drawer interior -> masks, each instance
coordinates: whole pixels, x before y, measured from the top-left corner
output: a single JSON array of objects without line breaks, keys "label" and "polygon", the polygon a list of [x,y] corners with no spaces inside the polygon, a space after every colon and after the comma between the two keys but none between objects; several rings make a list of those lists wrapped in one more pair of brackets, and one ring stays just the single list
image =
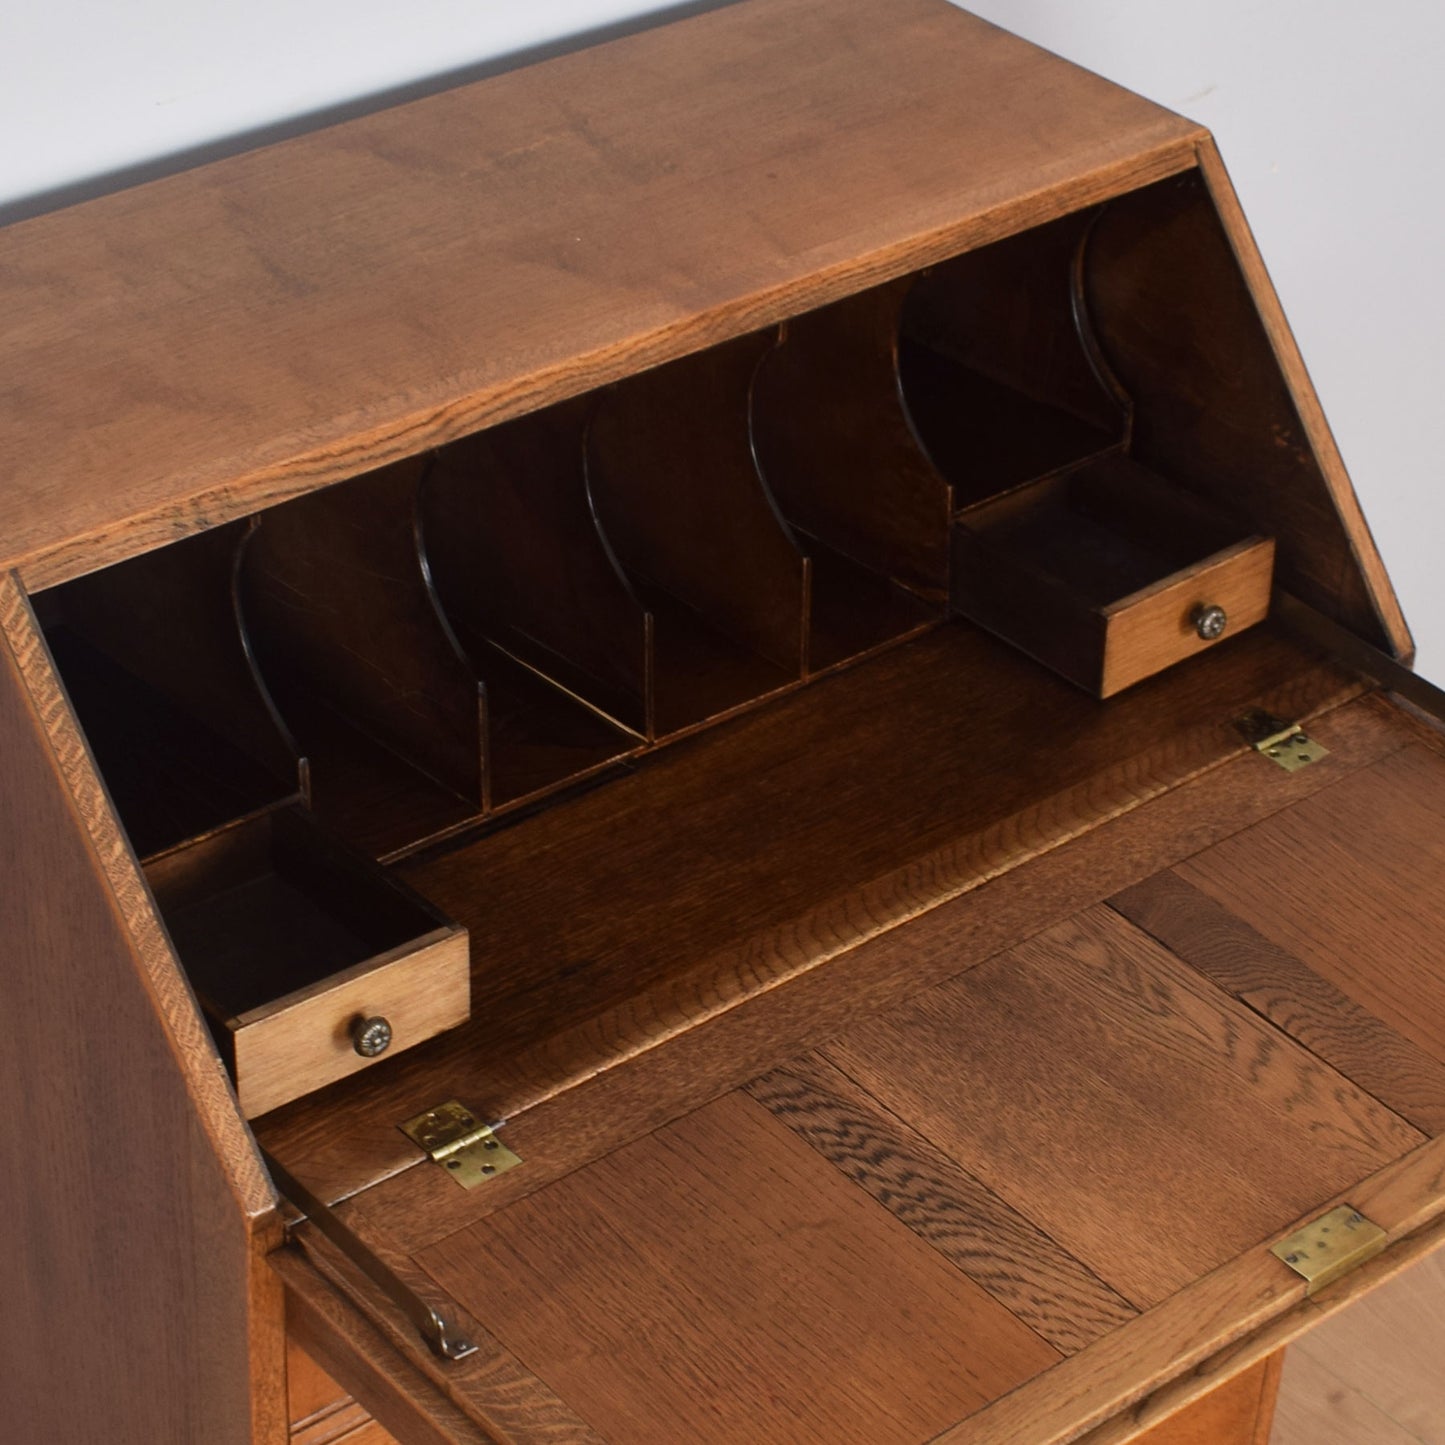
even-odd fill
[{"label": "drawer interior", "polygon": [[250,1118],[421,1043],[470,1016],[470,973],[466,932],[367,858],[319,828],[309,811],[299,806],[267,811],[152,859],[144,870],[163,920],[234,1080],[242,1110]]},{"label": "drawer interior", "polygon": [[1107,696],[1262,619],[1268,613],[1274,553],[1274,540],[1255,535],[1199,499],[1167,487],[1152,471],[1113,451],[1073,465],[965,509],[955,524],[954,606],[1088,690]]},{"label": "drawer interior", "polygon": [[[1279,581],[1329,609],[1314,576],[1326,524],[1318,508],[1278,509],[1279,467],[1306,467],[1299,425],[1256,312],[1201,181],[1191,174],[1151,186],[502,423],[38,594],[37,615],[130,839],[157,887],[266,856],[267,869],[167,918],[200,992],[273,1003],[393,946],[339,918],[320,880],[279,843],[306,820],[309,856],[353,847],[381,865],[360,893],[398,877],[472,933],[474,982],[497,1069],[514,1069],[502,1114],[689,1022],[697,1001],[664,1020],[642,1010],[604,1044],[608,1024],[687,978],[730,995],[737,950],[786,947],[749,969],[760,988],[1009,865],[1010,820],[1025,819],[1023,851],[1043,846],[1239,747],[1228,720],[1252,705],[1303,715],[1332,696],[1340,677],[1280,636],[1226,638],[1210,661],[1195,659],[1104,704],[1061,685],[1023,652],[1076,680],[1097,640],[1076,624],[1253,537],[1277,539]],[[1068,599],[1048,652],[1000,621],[1053,590]],[[455,1057],[436,1041],[415,1053],[443,1072]],[[859,920],[848,899],[871,889],[883,892]],[[397,1059],[375,1070],[384,1079],[421,1065]],[[940,874],[923,862],[952,849]]]},{"label": "drawer interior", "polygon": [[1086,609],[1101,610],[1247,539],[1248,533],[1201,503],[1167,487],[1155,475],[1122,456],[1112,455],[1073,466],[965,510],[960,516],[961,527],[982,543],[1007,555],[1017,566],[1031,570],[1040,580],[1058,582]]},{"label": "drawer interior", "polygon": [[184,967],[210,1014],[227,1022],[398,949],[416,945],[449,924],[444,916],[368,860],[343,847],[319,829],[303,809],[271,811],[169,853],[147,865],[146,876]]}]

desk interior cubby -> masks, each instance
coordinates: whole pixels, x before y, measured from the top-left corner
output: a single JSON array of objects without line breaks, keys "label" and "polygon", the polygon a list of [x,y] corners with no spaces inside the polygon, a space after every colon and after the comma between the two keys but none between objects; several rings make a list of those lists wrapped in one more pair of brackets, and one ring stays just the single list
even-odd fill
[{"label": "desk interior cubby", "polygon": [[[930,849],[964,849],[1132,756],[1141,718],[1189,734],[1191,766],[1236,744],[1213,717],[1281,690],[1317,703],[1333,686],[1308,655],[1270,635],[1233,641],[1266,611],[1272,574],[1309,597],[1327,529],[1313,501],[1291,514],[1256,478],[1289,470],[1299,496],[1325,485],[1302,449],[1280,445],[1301,427],[1202,183],[1187,175],[1002,239],[66,583],[35,599],[57,666],[185,965],[221,1020],[265,1010],[425,939],[452,918],[471,930],[473,987],[507,1058],[541,1048],[549,1031],[599,1017],[706,965],[704,955],[827,913],[825,903],[904,872]],[[1197,574],[1248,556],[1249,601],[1217,655],[1153,676],[1198,648],[1175,639]],[[352,902],[403,875],[441,918],[355,926],[328,880],[343,871]],[[1147,636],[1129,674],[1109,671],[1104,635],[1121,608]],[[419,1060],[471,1049],[465,1029],[412,1051]],[[1047,778],[1018,775],[1020,756],[1048,758]],[[655,957],[631,943],[639,928],[670,945]]]}]

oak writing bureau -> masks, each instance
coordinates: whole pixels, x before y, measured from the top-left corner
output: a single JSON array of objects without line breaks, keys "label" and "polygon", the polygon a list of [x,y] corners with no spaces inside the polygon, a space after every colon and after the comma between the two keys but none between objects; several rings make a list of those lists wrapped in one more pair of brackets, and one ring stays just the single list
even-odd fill
[{"label": "oak writing bureau", "polygon": [[0,1420],[19,1443],[842,1442],[967,1445],[1264,1440],[1283,1346],[1442,1239],[1445,1204],[1445,738],[1386,578],[1215,149],[1202,129],[934,0],[744,0],[0,231],[0,767],[1,1059]]}]

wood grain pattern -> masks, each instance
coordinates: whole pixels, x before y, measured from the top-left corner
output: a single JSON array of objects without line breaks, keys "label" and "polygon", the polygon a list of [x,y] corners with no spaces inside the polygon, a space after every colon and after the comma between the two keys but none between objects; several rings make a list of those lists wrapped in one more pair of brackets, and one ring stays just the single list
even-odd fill
[{"label": "wood grain pattern", "polygon": [[1173,871],[1161,873],[1109,899],[1110,905],[1185,960],[1425,1133],[1445,1133],[1445,1064],[1396,1033],[1343,992]]},{"label": "wood grain pattern", "polygon": [[289,1409],[291,1420],[290,1445],[396,1445],[395,1439],[370,1417],[292,1338],[287,1341],[287,1382]]},{"label": "wood grain pattern", "polygon": [[[1304,1284],[1268,1252],[1268,1242],[1249,1248],[1123,1328],[1056,1365],[1047,1376],[1047,1389],[1015,1391],[938,1436],[932,1445],[1059,1445],[1081,1438],[1089,1445],[1124,1445],[1149,1426],[1204,1398],[1222,1381],[1270,1355],[1445,1243],[1441,1186],[1445,1171],[1445,1142],[1433,1139],[1350,1190],[1349,1199],[1388,1232],[1391,1248],[1311,1299],[1304,1296]],[[1342,1200],[1330,1198],[1310,1211],[1311,1218]]]},{"label": "wood grain pattern", "polygon": [[[654,765],[506,831],[402,871],[407,881],[483,940],[487,968],[474,972],[473,1013],[493,1021],[485,1039],[466,1031],[396,1061],[381,1088],[359,1078],[343,1098],[323,1095],[267,1131],[268,1146],[310,1183],[344,1157],[343,1194],[405,1167],[417,1157],[393,1125],[445,1097],[462,1096],[485,1117],[510,1118],[735,1008],[1140,803],[1243,748],[1230,721],[1261,687],[1275,710],[1306,714],[1340,694],[1338,681],[1258,630],[1188,665],[1191,671],[1141,686],[1108,711],[992,639],[952,626],[908,644],[655,761]],[[1021,726],[1037,727],[1041,748],[1024,745]],[[975,680],[991,670],[999,686],[980,691]],[[669,822],[687,817],[682,835]]]},{"label": "wood grain pattern", "polygon": [[1180,865],[1179,875],[1292,955],[1418,1049],[1438,1061],[1445,1061],[1445,985],[1438,964],[1443,907],[1438,884],[1445,866],[1445,760],[1420,745],[1408,749],[1335,788]]},{"label": "wood grain pattern", "polygon": [[[0,1057],[4,1213],[18,1245],[0,1258],[0,1394],[9,1431],[23,1439],[99,1442],[208,1438],[225,1445],[280,1445],[286,1435],[280,1385],[251,1377],[253,1355],[280,1380],[281,1302],[256,1265],[259,1251],[275,1241],[272,1197],[207,1038],[44,656],[35,624],[13,577],[0,578],[0,907],[8,938],[2,1002],[11,1035]],[[57,1345],[74,1334],[77,1320],[86,1321],[85,1389],[77,1389],[73,1353]]]},{"label": "wood grain pattern", "polygon": [[351,1403],[331,1415],[307,1423],[292,1432],[291,1445],[397,1445],[395,1438],[369,1417],[362,1408]]},{"label": "wood grain pattern", "polygon": [[1284,1356],[1281,1351],[1235,1376],[1190,1407],[1139,1436],[1137,1445],[1269,1445],[1275,1402]]},{"label": "wood grain pattern", "polygon": [[1215,644],[1199,636],[1192,621],[1195,609],[1202,605],[1219,605],[1228,614],[1228,636],[1260,623],[1268,613],[1275,545],[1272,539],[1254,538],[1142,593],[1131,595],[1107,608],[1101,694],[1105,698]]},{"label": "wood grain pattern", "polygon": [[748,1085],[748,1093],[903,1222],[1062,1353],[1070,1353],[1135,1317],[1137,1311],[1044,1233],[819,1056],[791,1061]]},{"label": "wood grain pattern", "polygon": [[912,1445],[1058,1359],[1053,1350],[747,1097],[734,1094],[433,1248],[423,1258],[428,1270],[469,1308],[485,1309],[492,1327],[614,1442],[775,1440]]},{"label": "wood grain pattern", "polygon": [[461,1360],[438,1360],[407,1317],[320,1231],[303,1227],[295,1236],[308,1261],[329,1284],[357,1303],[388,1342],[391,1354],[411,1367],[489,1435],[521,1445],[605,1445],[597,1433],[560,1395],[473,1313],[439,1287],[417,1263],[368,1226],[364,1205],[354,1202],[345,1206],[344,1221],[397,1276],[421,1298],[442,1309],[458,1331],[478,1347]]},{"label": "wood grain pattern", "polygon": [[[368,1210],[391,1238],[422,1247],[821,1043],[852,1025],[1021,941],[1040,929],[1230,834],[1243,824],[1323,787],[1326,781],[1406,743],[1413,734],[1392,708],[1365,698],[1311,724],[1332,750],[1328,762],[1293,775],[1280,774],[1261,792],[1256,754],[1241,757],[994,879],[988,889],[971,892],[832,960],[830,964],[714,1016],[661,1048],[648,1051],[511,1120],[508,1136],[529,1163],[480,1191],[466,1193],[406,1162],[368,1190]],[[393,1156],[396,1115],[379,1095],[365,1100],[331,1101],[331,1115],[287,1109],[258,1124],[264,1140],[320,1192],[342,1199],[361,1166]],[[427,1107],[422,1084],[394,1103]]]},{"label": "wood grain pattern", "polygon": [[27,585],[47,583],[666,360],[1193,163],[1199,128],[987,25],[927,0],[899,0],[883,27],[870,0],[775,0],[726,8],[399,107],[7,229],[0,246],[7,328],[0,369],[14,381],[1,422],[13,461],[0,519],[7,563],[24,558]]},{"label": "wood grain pattern", "polygon": [[295,1098],[375,1065],[376,1060],[356,1054],[350,1030],[356,1020],[384,1016],[393,1030],[388,1058],[468,1020],[470,961],[467,934],[457,930],[390,951],[307,996],[282,999],[267,1008],[231,1020],[238,1095],[245,1116],[254,1118]]},{"label": "wood grain pattern", "polygon": [[346,1296],[331,1285],[297,1248],[283,1248],[270,1255],[270,1268],[284,1285],[288,1337],[367,1408],[373,1417],[407,1445],[498,1445],[498,1440],[478,1425],[393,1347],[388,1337]]},{"label": "wood grain pattern", "polygon": [[824,1054],[1136,1305],[1156,1304],[1329,1195],[1421,1142],[1419,1133],[1203,980],[1109,909],[1092,909],[827,1045]]}]

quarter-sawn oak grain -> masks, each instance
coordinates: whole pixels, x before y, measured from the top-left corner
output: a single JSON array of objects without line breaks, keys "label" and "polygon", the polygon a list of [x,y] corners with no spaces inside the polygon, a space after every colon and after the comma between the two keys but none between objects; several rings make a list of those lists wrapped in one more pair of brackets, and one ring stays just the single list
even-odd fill
[{"label": "quarter-sawn oak grain", "polygon": [[486,1313],[492,1329],[590,1420],[612,1445],[703,1440],[721,1445],[787,1440],[792,1445],[914,1445],[1058,1359],[1056,1352],[748,1097],[734,1093],[426,1252],[422,1263],[466,1307]]},{"label": "quarter-sawn oak grain", "polygon": [[0,366],[9,383],[1,420],[10,459],[0,512],[5,564],[20,562],[27,586],[49,583],[766,324],[1029,223],[1193,164],[1201,128],[934,0],[894,0],[882,25],[873,0],[776,0],[732,6],[369,116],[0,231],[0,301],[8,318]]}]

